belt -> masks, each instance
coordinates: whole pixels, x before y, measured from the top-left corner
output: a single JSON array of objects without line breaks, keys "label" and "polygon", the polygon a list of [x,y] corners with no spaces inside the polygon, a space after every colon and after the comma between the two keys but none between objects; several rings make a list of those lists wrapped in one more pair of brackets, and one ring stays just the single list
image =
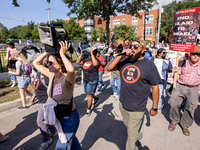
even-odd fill
[{"label": "belt", "polygon": [[196,87],[200,86],[198,85],[200,84],[196,85],[189,85],[178,83],[180,84],[191,88]]}]

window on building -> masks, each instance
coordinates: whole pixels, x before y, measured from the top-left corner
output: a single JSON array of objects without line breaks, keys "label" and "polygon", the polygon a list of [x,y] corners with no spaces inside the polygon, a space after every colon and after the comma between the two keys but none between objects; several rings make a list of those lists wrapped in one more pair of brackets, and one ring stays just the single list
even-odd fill
[{"label": "window on building", "polygon": [[[153,28],[151,27],[145,27],[145,35],[152,35],[153,31]],[[144,34],[144,27],[143,29],[143,36]]]},{"label": "window on building", "polygon": [[84,20],[84,25],[93,25],[94,22],[93,19],[86,19],[88,20]]},{"label": "window on building", "polygon": [[90,33],[93,28],[94,27],[85,27],[85,32]]},{"label": "window on building", "polygon": [[82,21],[80,21],[81,26],[82,25]]},{"label": "window on building", "polygon": [[132,25],[138,25],[138,18],[134,17],[132,19]]},{"label": "window on building", "polygon": [[138,35],[136,34],[138,34],[138,29],[136,28],[134,32],[134,34]]},{"label": "window on building", "polygon": [[122,23],[125,24],[125,19],[124,20],[123,18]]},{"label": "window on building", "polygon": [[117,25],[120,25],[120,20],[113,20],[113,27]]},{"label": "window on building", "polygon": [[153,24],[153,15],[150,15],[145,17],[149,19],[145,19],[145,24]]}]

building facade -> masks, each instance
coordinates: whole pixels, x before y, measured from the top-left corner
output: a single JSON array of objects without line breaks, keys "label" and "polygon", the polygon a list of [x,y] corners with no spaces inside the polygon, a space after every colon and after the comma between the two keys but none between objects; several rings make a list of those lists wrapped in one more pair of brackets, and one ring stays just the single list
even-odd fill
[{"label": "building facade", "polygon": [[[137,29],[136,33],[138,37],[144,38],[144,11],[139,11],[139,14],[143,17],[139,18],[135,17],[137,16],[132,16],[128,14],[119,14],[116,16],[115,17],[113,16],[110,17],[110,30],[111,32],[114,27],[114,26],[123,24],[128,25],[132,25],[136,27]],[[146,18],[149,18],[145,20],[145,39],[151,40],[152,41],[156,41],[156,37],[158,20],[157,19],[159,15],[159,10],[158,8],[154,8],[149,10],[149,15],[146,15]],[[87,19],[82,19],[78,20],[78,18],[74,18],[74,21],[80,25],[82,27],[84,26],[86,33],[87,40],[88,38],[89,40],[91,36],[89,35],[92,29],[97,29],[100,27],[106,28],[106,21],[103,21],[103,18],[102,20],[102,24],[98,24],[98,21],[100,17],[94,16],[96,17],[91,17]],[[69,18],[63,20],[68,21],[71,19]]]},{"label": "building facade", "polygon": [[[79,23],[80,27],[83,27],[84,25],[85,32],[87,39],[90,39],[91,35],[89,35],[93,28],[95,29],[99,29],[99,27],[107,28],[106,27],[106,22],[105,20],[104,22],[102,18],[102,22],[101,24],[98,24],[98,20],[101,18],[96,16],[94,17],[89,17],[88,19],[84,19],[84,18],[79,20],[79,19],[75,17],[74,19],[75,23]],[[72,18],[68,18],[63,20],[68,21]]]},{"label": "building facade", "polygon": [[[137,29],[136,33],[138,37],[144,38],[144,11],[139,11],[139,14],[143,16],[140,18],[135,17],[137,16],[132,16],[128,14],[119,14],[116,16],[111,16],[110,27],[111,31],[113,29],[115,25],[119,25],[123,24],[128,25],[132,25],[136,27]],[[147,16],[145,17],[149,19],[147,20],[146,18],[145,26],[145,39],[151,40],[152,41],[156,41],[157,26],[158,22],[157,19],[159,15],[159,10],[160,9],[156,8],[154,9],[149,10],[149,15],[145,15]]]}]

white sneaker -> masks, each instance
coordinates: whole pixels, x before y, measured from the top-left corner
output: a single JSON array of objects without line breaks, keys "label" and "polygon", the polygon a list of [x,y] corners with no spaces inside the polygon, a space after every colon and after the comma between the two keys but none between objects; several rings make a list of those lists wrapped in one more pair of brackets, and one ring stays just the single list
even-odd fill
[{"label": "white sneaker", "polygon": [[115,100],[119,100],[119,95],[116,95],[115,98]]},{"label": "white sneaker", "polygon": [[52,139],[51,138],[46,142],[42,142],[39,148],[39,150],[44,150],[52,143]]},{"label": "white sneaker", "polygon": [[91,114],[91,109],[87,108],[86,107],[86,111],[85,116],[90,116]]},{"label": "white sneaker", "polygon": [[15,87],[16,83],[17,82],[13,82],[12,87],[11,85],[12,88]]},{"label": "white sneaker", "polygon": [[118,93],[114,92],[113,97],[115,98],[117,94]]}]

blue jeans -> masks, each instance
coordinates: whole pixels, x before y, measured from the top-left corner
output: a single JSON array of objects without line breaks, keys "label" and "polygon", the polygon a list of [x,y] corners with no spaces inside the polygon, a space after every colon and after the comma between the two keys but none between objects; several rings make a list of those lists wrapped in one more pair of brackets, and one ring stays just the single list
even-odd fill
[{"label": "blue jeans", "polygon": [[100,71],[99,73],[98,71],[99,76],[98,85],[96,86],[99,86],[99,83],[102,84],[104,83],[102,79],[102,78],[104,71]]},{"label": "blue jeans", "polygon": [[95,93],[97,87],[98,81],[98,79],[93,81],[87,82],[83,81],[84,87],[84,89],[85,93],[90,94],[90,95]]},{"label": "blue jeans", "polygon": [[[111,76],[110,83],[110,84],[113,89],[116,94],[117,92],[118,97],[119,96],[121,87],[121,79],[116,79],[112,77]],[[117,88],[115,85],[115,79],[117,83]]]},{"label": "blue jeans", "polygon": [[161,80],[163,81],[159,83],[159,96],[158,109],[159,111],[161,108],[163,103],[164,95],[167,84],[167,80]]},{"label": "blue jeans", "polygon": [[78,140],[75,135],[79,125],[79,120],[80,122],[78,111],[75,109],[76,110],[72,111],[71,115],[66,117],[58,118],[59,121],[62,127],[64,133],[66,137],[68,142],[66,143],[61,143],[60,139],[58,139],[55,150],[82,150],[82,149]]}]

